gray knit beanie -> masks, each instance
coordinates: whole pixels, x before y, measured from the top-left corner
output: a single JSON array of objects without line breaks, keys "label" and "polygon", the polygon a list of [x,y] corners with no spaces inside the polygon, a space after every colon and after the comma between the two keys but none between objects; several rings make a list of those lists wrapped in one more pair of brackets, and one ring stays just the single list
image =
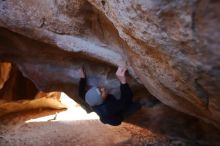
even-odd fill
[{"label": "gray knit beanie", "polygon": [[97,87],[93,87],[87,91],[85,97],[86,102],[91,106],[94,106],[99,105],[103,103],[103,97],[102,99],[101,94],[98,88]]}]

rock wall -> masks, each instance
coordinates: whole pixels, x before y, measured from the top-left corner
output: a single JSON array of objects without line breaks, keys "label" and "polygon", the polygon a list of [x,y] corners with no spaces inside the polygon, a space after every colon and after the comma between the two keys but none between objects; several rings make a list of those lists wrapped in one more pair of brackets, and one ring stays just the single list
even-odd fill
[{"label": "rock wall", "polygon": [[[75,86],[79,77],[77,71],[80,65],[85,64],[90,75],[90,85],[95,84],[106,84],[109,89],[114,91],[118,87],[118,83],[113,74],[117,65],[127,65],[133,81],[132,85],[139,89],[143,83],[145,89],[140,92],[147,90],[154,96],[165,104],[177,110],[201,119],[214,125],[220,129],[220,103],[219,99],[220,93],[220,54],[219,45],[220,29],[219,25],[220,21],[220,2],[215,0],[157,1],[152,0],[140,1],[127,0],[123,1],[113,0],[109,1],[105,0],[57,0],[53,1],[47,0],[9,0],[0,2],[0,50],[0,59],[3,61],[10,61],[16,63],[25,76],[31,79],[40,90],[63,90],[74,98]],[[107,81],[102,83],[103,79]]]},{"label": "rock wall", "polygon": [[7,77],[5,80],[1,90],[0,91],[0,99],[2,99],[10,101],[24,99],[34,99],[36,94],[38,93],[38,90],[33,83],[32,81],[27,78],[25,78],[16,66],[11,64],[12,63],[1,63],[1,67],[3,70],[5,74],[1,74],[4,76],[7,72]]},{"label": "rock wall", "polygon": [[2,89],[5,83],[8,79],[10,75],[9,76],[11,69],[11,64],[9,63],[0,63],[0,89]]},{"label": "rock wall", "polygon": [[[6,62],[8,63],[1,63],[0,66],[1,71],[0,78],[1,76],[2,84],[1,82],[2,87],[0,90],[0,119],[7,122],[4,122],[0,123],[0,128],[6,124],[9,123],[10,120],[4,117],[10,116],[16,113],[24,111],[30,111],[36,109],[42,110],[43,109],[57,109],[61,110],[66,109],[66,105],[64,105],[61,101],[61,93],[59,92],[43,92],[38,90],[32,81],[25,77],[24,77],[15,64],[13,64]],[[19,119],[17,122],[15,120],[14,124],[19,124]]]},{"label": "rock wall", "polygon": [[217,26],[220,21],[219,16],[220,12],[218,8],[220,4],[218,1],[165,1],[167,2],[149,0],[147,1],[103,1],[89,0],[92,4],[107,16],[117,29],[120,36],[128,45],[126,51],[130,65],[147,89],[162,102],[176,109],[204,119],[212,121],[217,126],[219,126],[219,93],[220,82],[219,67],[220,63],[219,56],[219,40],[217,39],[220,35],[220,30]]}]

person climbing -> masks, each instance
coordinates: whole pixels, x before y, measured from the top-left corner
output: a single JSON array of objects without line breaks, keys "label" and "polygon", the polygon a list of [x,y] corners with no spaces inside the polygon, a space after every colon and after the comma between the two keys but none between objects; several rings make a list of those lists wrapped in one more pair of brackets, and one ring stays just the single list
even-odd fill
[{"label": "person climbing", "polygon": [[81,67],[80,70],[79,93],[79,97],[83,99],[97,114],[100,118],[100,121],[105,124],[109,124],[115,126],[120,125],[123,120],[132,112],[133,114],[134,108],[136,112],[141,106],[140,104],[133,102],[133,94],[127,82],[126,76],[125,74],[127,69],[123,67],[118,67],[117,72],[116,70],[116,75],[120,82],[120,90],[121,92],[120,99],[116,99],[113,95],[108,93],[107,89],[104,87],[92,87],[88,90],[86,90],[86,73],[84,67]]}]

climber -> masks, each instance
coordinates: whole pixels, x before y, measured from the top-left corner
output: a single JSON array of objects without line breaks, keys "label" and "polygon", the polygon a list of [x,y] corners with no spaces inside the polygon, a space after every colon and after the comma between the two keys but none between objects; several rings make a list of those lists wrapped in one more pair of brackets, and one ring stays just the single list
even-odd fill
[{"label": "climber", "polygon": [[116,99],[113,95],[109,94],[105,87],[91,87],[87,92],[86,89],[86,73],[84,67],[81,67],[80,70],[79,92],[79,97],[83,99],[83,100],[90,105],[93,110],[97,113],[100,118],[101,122],[105,124],[109,124],[115,126],[120,125],[123,120],[130,114],[139,109],[140,109],[141,105],[139,103],[133,102],[132,97],[133,99],[133,94],[127,82],[125,72],[126,74],[126,69],[122,67],[118,67],[117,72],[116,70],[116,75],[120,82],[120,87],[121,95],[119,100]]}]

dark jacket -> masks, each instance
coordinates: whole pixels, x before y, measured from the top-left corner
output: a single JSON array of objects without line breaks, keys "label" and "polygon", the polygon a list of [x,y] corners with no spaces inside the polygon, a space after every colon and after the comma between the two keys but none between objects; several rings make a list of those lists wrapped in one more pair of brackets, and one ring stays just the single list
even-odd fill
[{"label": "dark jacket", "polygon": [[[123,120],[124,119],[123,114],[132,103],[132,100],[133,94],[127,83],[126,84],[122,84],[120,85],[121,95],[120,99],[118,101],[113,95],[109,94],[108,93],[107,97],[102,104],[97,106],[93,106],[92,109],[99,115],[101,122],[115,126],[118,125],[120,125]],[[79,84],[79,95],[85,102],[86,86],[86,80],[85,78],[81,78]]]}]

